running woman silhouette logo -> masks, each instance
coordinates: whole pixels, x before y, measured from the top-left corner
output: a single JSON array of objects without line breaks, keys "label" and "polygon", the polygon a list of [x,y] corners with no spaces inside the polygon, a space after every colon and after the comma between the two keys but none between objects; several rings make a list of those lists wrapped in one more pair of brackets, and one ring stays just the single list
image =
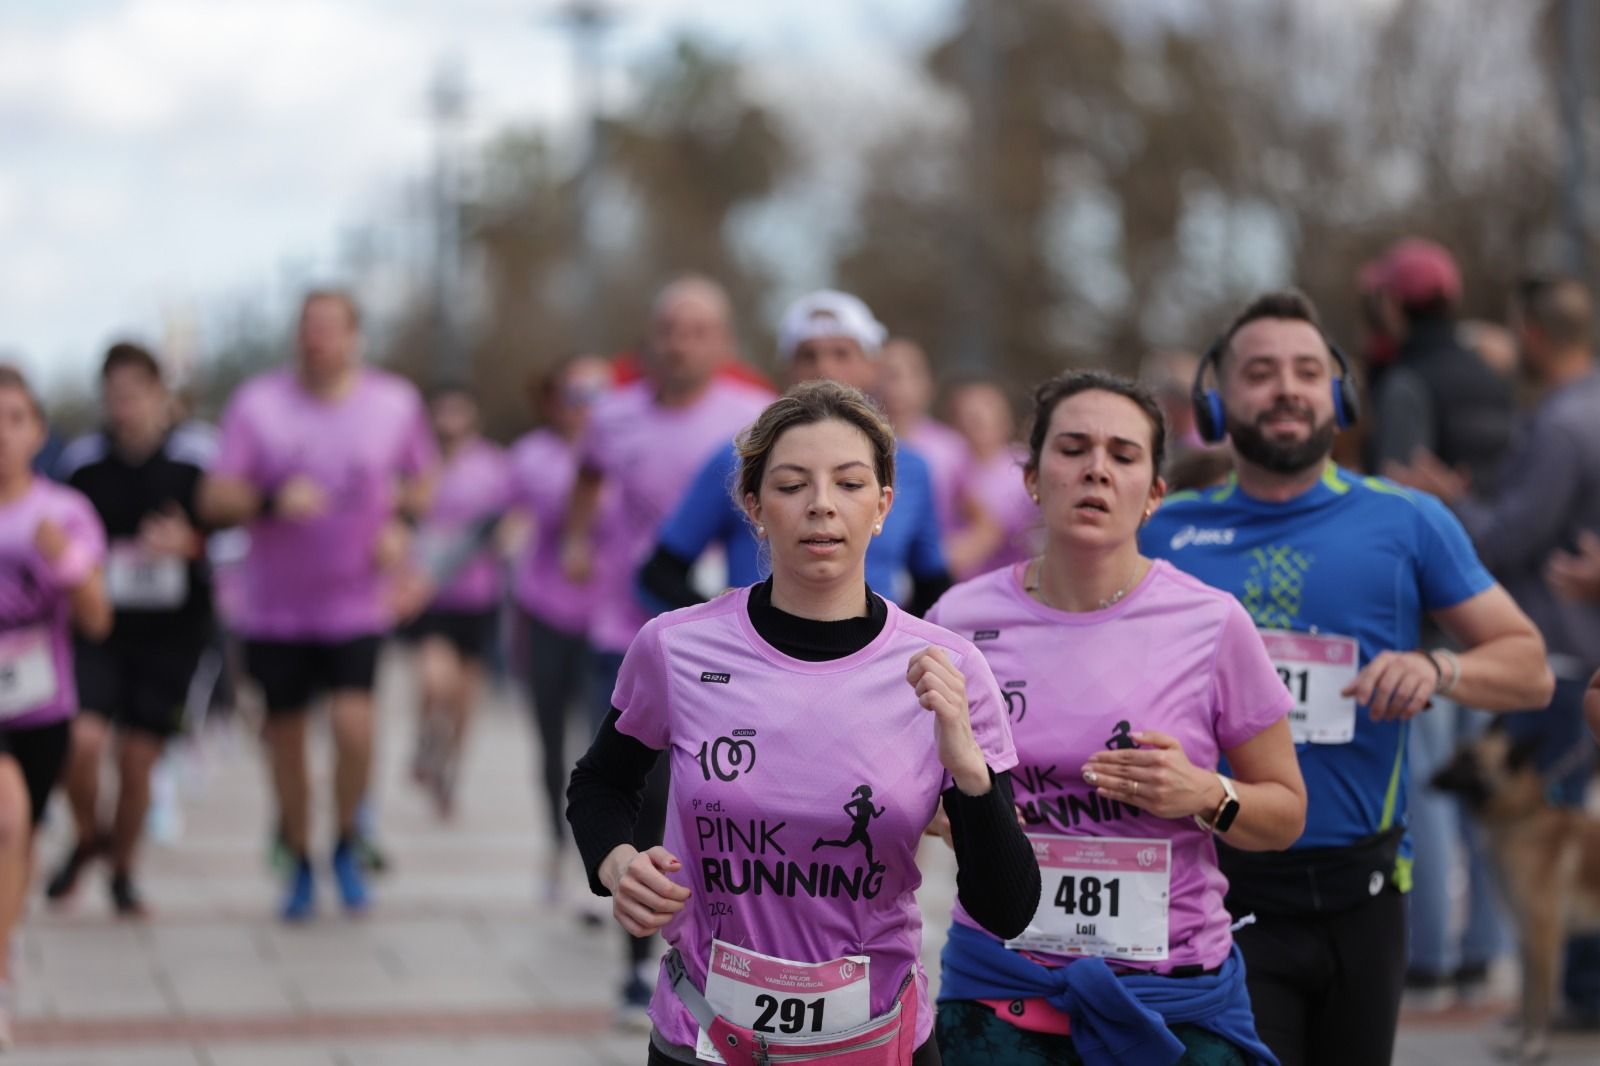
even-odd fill
[{"label": "running woman silhouette logo", "polygon": [[1109,750],[1131,750],[1137,747],[1130,734],[1131,726],[1127,720],[1122,720],[1117,722],[1111,736],[1104,746]]},{"label": "running woman silhouette logo", "polygon": [[813,852],[825,846],[847,848],[859,842],[863,845],[869,869],[883,869],[875,862],[872,843],[868,831],[868,826],[873,819],[885,813],[885,809],[876,807],[871,801],[872,790],[869,785],[863,784],[854,789],[853,798],[843,805],[843,810],[852,817],[851,833],[842,841],[832,841],[819,837],[813,847]]}]

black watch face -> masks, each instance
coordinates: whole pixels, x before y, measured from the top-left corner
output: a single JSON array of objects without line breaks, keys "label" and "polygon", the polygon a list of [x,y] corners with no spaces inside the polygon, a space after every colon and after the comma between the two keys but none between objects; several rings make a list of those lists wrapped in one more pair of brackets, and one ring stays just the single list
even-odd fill
[{"label": "black watch face", "polygon": [[1230,798],[1222,807],[1216,819],[1215,828],[1216,832],[1225,832],[1230,828],[1240,809],[1239,801]]}]

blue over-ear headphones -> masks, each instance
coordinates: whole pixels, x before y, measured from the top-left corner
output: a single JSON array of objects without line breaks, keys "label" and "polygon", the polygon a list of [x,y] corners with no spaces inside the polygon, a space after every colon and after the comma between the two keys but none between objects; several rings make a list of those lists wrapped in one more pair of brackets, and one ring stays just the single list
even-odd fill
[{"label": "blue over-ear headphones", "polygon": [[[1196,373],[1191,390],[1191,400],[1197,433],[1208,443],[1220,442],[1226,435],[1226,420],[1222,397],[1218,390],[1205,388],[1204,381],[1207,368],[1212,367],[1220,378],[1220,361],[1230,337],[1225,334],[1218,337],[1204,353]],[[1340,348],[1318,329],[1340,372],[1332,381],[1332,396],[1336,425],[1340,430],[1357,423],[1359,416],[1359,398],[1353,381],[1349,361]]]}]

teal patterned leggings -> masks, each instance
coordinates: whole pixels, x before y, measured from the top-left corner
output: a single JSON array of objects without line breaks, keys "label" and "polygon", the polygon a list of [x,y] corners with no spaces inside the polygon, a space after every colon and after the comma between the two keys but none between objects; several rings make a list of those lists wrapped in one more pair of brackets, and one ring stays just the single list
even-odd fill
[{"label": "teal patterned leggings", "polygon": [[[1040,1033],[1022,1029],[997,1016],[991,1008],[973,1001],[950,1001],[937,1004],[936,1036],[944,1066],[1083,1066],[1069,1036]],[[1234,1045],[1196,1026],[1179,1024],[1170,1029],[1187,1050],[1176,1066],[1245,1066],[1246,1059]]]}]

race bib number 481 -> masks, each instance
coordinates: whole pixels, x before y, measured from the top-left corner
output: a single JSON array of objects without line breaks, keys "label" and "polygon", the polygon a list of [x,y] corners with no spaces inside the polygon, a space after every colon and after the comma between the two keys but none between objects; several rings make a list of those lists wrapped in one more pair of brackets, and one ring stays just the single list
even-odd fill
[{"label": "race bib number 481", "polygon": [[1006,943],[1008,948],[1128,960],[1163,960],[1168,957],[1171,848],[1169,840],[1125,838],[1060,837],[1029,834],[1042,874],[1041,900],[1032,920],[1022,935]]},{"label": "race bib number 481", "polygon": [[[820,963],[794,962],[757,953],[714,939],[703,995],[719,1016],[756,1032],[783,1036],[816,1035],[845,1031],[870,1021],[869,957],[851,956]],[[710,1062],[724,1062],[703,1029],[697,1040],[696,1056]]]},{"label": "race bib number 481", "polygon": [[1354,737],[1356,722],[1355,699],[1341,695],[1358,675],[1359,654],[1356,641],[1351,637],[1263,630],[1260,634],[1268,653],[1296,704],[1288,716],[1294,743],[1335,744],[1349,743]]}]

